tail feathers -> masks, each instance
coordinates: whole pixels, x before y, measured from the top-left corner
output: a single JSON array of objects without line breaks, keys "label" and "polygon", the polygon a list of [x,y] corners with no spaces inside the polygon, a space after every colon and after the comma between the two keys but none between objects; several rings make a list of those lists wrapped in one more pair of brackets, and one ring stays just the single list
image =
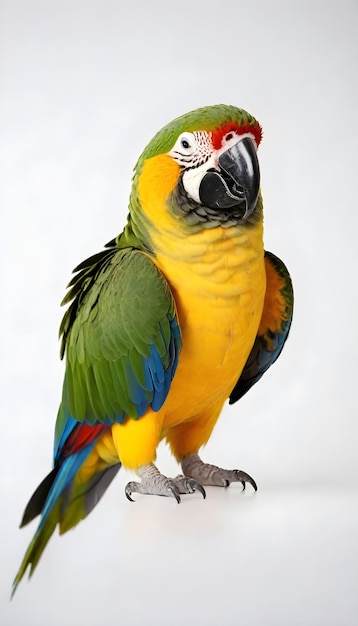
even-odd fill
[{"label": "tail feathers", "polygon": [[31,576],[57,524],[59,524],[60,534],[64,533],[86,517],[93,509],[121,467],[120,462],[109,465],[97,456],[94,450],[90,455],[93,445],[87,447],[87,455],[84,450],[68,457],[46,477],[35,491],[26,508],[22,519],[21,526],[25,525],[41,513],[41,520],[22,562],[13,584],[12,596],[13,596],[29,565]]},{"label": "tail feathers", "polygon": [[59,470],[59,467],[55,467],[45,478],[37,488],[33,494],[25,509],[21,523],[20,528],[24,527],[36,517],[41,514],[42,511],[49,493],[55,480]]},{"label": "tail feathers", "polygon": [[18,572],[13,582],[11,597],[12,598],[20,581],[23,577],[29,565],[30,565],[30,569],[29,576],[30,578],[49,540],[55,529],[59,515],[61,502],[59,500],[54,506],[46,519],[41,521],[37,530],[32,540],[29,545]]}]

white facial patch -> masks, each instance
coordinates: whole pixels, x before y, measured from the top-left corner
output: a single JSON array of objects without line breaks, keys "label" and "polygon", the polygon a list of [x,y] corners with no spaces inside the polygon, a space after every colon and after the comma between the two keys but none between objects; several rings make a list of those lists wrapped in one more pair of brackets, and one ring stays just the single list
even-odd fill
[{"label": "white facial patch", "polygon": [[215,151],[212,144],[211,133],[204,131],[196,131],[192,132],[185,132],[180,135],[172,149],[168,154],[185,170],[182,178],[184,187],[189,196],[195,201],[200,203],[199,192],[200,183],[209,168],[215,166],[214,160]]}]

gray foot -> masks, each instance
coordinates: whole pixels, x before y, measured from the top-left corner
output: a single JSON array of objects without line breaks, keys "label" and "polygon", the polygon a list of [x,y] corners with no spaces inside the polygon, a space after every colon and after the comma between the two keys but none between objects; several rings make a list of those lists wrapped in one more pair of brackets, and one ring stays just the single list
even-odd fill
[{"label": "gray foot", "polygon": [[132,481],[127,484],[125,488],[126,497],[131,501],[134,501],[131,497],[132,493],[137,493],[155,495],[167,496],[174,497],[180,504],[180,494],[191,494],[197,491],[205,498],[206,494],[204,489],[200,483],[191,477],[181,476],[172,479],[162,475],[153,463],[139,468],[138,473],[141,479],[141,483]]},{"label": "gray foot", "polygon": [[201,485],[210,485],[228,487],[233,482],[241,482],[244,490],[245,488],[246,482],[251,484],[254,490],[257,491],[257,487],[256,483],[250,475],[240,470],[228,470],[220,468],[214,465],[204,463],[197,454],[191,454],[184,458],[181,464],[184,475],[198,481]]}]

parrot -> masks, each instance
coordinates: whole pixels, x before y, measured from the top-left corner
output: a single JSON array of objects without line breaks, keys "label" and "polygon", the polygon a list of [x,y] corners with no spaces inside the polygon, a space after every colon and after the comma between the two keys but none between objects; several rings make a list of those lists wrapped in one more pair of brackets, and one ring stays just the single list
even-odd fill
[{"label": "parrot", "polygon": [[[54,437],[53,469],[38,486],[25,509],[20,528],[40,515],[40,521],[13,582],[13,594],[29,566],[31,576],[57,524],[61,535],[76,525],[92,511],[122,466],[138,478],[125,485],[125,496],[133,502],[133,493],[173,497],[179,504],[182,494],[205,494],[205,485],[227,487],[234,482],[257,489],[256,481],[243,470],[225,469],[203,461],[199,453],[208,440],[227,400],[231,405],[241,399],[279,357],[289,332],[293,313],[293,285],[285,263],[263,247],[263,207],[257,151],[262,138],[262,127],[250,113],[233,105],[217,104],[196,109],[173,120],[153,136],[134,167],[127,220],[121,234],[75,268],[62,304],[67,306],[59,331],[61,341],[60,356],[65,359],[65,372]],[[155,464],[158,444],[164,439],[183,472],[174,479],[163,475]]]}]

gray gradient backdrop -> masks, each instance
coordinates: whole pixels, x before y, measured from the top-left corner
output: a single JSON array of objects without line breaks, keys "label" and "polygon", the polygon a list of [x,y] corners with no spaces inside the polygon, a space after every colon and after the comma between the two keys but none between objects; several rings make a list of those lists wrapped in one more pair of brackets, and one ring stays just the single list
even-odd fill
[{"label": "gray gradient backdrop", "polygon": [[[191,624],[207,626],[352,626],[358,622],[357,373],[357,92],[358,6],[356,1],[228,1],[30,1],[0,1],[1,262],[1,472],[0,621],[3,626],[86,626]],[[260,157],[265,208],[265,246],[283,258],[293,275],[296,298],[294,328],[281,359],[254,390],[237,405],[226,408],[203,455],[206,460],[251,472],[259,484],[259,493],[209,489],[205,503],[199,496],[186,497],[180,506],[170,499],[138,497],[134,505],[125,500],[123,487],[131,475],[122,471],[90,518],[64,537],[53,537],[30,584],[25,579],[10,605],[11,582],[36,525],[18,531],[19,520],[31,491],[50,469],[53,430],[62,383],[63,365],[58,358],[57,331],[62,312],[58,306],[73,267],[118,233],[124,225],[133,163],[152,135],[174,117],[201,105],[227,102],[249,109],[265,128]],[[161,470],[174,476],[179,470],[164,445],[157,458]]]}]

